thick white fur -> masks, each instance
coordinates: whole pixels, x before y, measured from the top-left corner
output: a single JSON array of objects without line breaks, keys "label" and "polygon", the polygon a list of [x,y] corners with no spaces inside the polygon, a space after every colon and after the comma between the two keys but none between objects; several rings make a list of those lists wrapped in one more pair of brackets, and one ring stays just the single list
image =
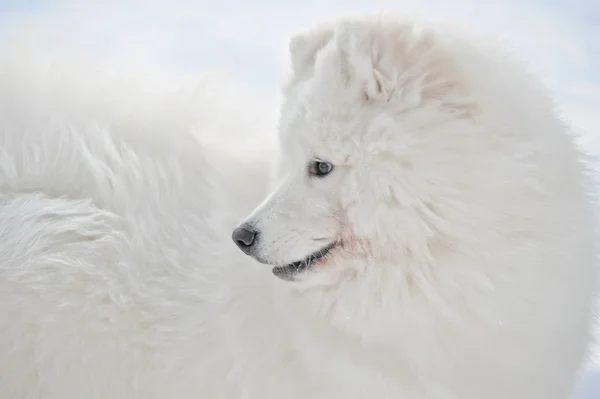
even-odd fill
[{"label": "thick white fur", "polygon": [[[290,44],[293,72],[285,88],[279,128],[281,148],[273,192],[255,212],[249,213],[266,195],[272,157],[269,152],[247,152],[240,140],[264,136],[246,124],[214,123],[213,114],[223,112],[235,120],[250,102],[221,103],[208,95],[171,92],[148,77],[128,86],[77,68],[52,70],[19,58],[2,60],[0,78],[0,399],[90,399],[377,398],[404,399],[566,399],[588,346],[596,268],[594,224],[584,167],[565,128],[534,81],[498,51],[444,30],[438,33],[398,19],[367,17],[328,24],[300,34]],[[267,267],[243,255],[230,240],[231,229],[243,220],[260,228],[259,257],[274,264],[300,259],[328,239],[342,242],[325,260],[289,283],[275,278]],[[330,176],[317,180],[306,177],[306,165],[315,155],[336,165]]]}]

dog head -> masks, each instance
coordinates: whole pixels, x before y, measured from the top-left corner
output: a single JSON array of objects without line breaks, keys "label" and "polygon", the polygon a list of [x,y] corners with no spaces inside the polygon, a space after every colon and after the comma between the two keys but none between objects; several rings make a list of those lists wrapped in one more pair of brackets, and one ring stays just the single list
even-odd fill
[{"label": "dog head", "polygon": [[[460,142],[467,133],[475,107],[466,96],[458,73],[449,58],[437,44],[432,32],[419,32],[412,24],[386,23],[375,20],[348,20],[332,25],[321,26],[293,37],[289,44],[293,74],[284,89],[285,97],[279,126],[282,158],[278,171],[279,180],[273,192],[236,230],[234,237],[243,250],[261,262],[274,265],[276,274],[284,278],[298,278],[300,274],[317,274],[327,269],[344,268],[344,264],[365,264],[375,260],[396,260],[407,255],[427,258],[430,246],[436,238],[438,219],[443,217],[436,208],[445,186],[457,188],[457,181],[450,178],[455,173],[467,180],[469,165],[464,161],[465,151]],[[464,170],[450,171],[455,162]]]},{"label": "dog head", "polygon": [[[538,210],[525,176],[539,173],[514,157],[527,141],[516,138],[514,131],[523,131],[519,115],[529,116],[518,108],[529,106],[514,96],[514,82],[492,81],[481,74],[490,69],[479,64],[488,60],[467,47],[454,46],[451,38],[396,20],[365,18],[321,26],[295,36],[290,43],[292,74],[285,87],[279,127],[281,155],[276,186],[271,193],[234,232],[234,239],[247,254],[272,267],[276,276],[296,282],[291,285],[323,293],[332,302],[319,308],[347,307],[336,315],[354,314],[368,302],[371,317],[380,309],[409,300],[436,301],[442,307],[457,286],[486,282],[482,271],[456,273],[452,265],[478,265],[510,251],[509,239],[525,233]],[[517,115],[509,123],[502,115]],[[382,319],[391,313],[381,310]]]}]

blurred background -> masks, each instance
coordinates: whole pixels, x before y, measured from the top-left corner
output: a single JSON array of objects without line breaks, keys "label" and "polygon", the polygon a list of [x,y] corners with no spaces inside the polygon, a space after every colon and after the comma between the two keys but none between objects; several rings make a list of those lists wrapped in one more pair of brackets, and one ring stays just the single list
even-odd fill
[{"label": "blurred background", "polygon": [[[500,37],[539,75],[558,101],[557,105],[563,116],[574,128],[585,151],[595,157],[600,157],[600,0],[311,0],[77,0],[0,0],[0,51],[4,45],[32,44],[49,52],[73,52],[116,68],[135,65],[153,66],[178,76],[216,74],[225,77],[260,101],[275,105],[279,77],[287,67],[287,41],[290,34],[316,22],[359,11],[400,12],[432,20],[446,21],[479,34]],[[600,351],[595,350],[590,371],[586,374],[578,397],[582,399],[600,399]]]},{"label": "blurred background", "polygon": [[115,64],[135,62],[148,64],[181,73],[197,74],[208,70],[230,75],[237,83],[268,99],[276,90],[279,76],[287,61],[287,39],[290,34],[314,22],[357,11],[395,11],[456,24],[479,33],[503,37],[543,77],[549,88],[555,92],[565,116],[585,137],[586,148],[600,156],[600,111],[600,0],[287,0],[0,0],[0,42],[27,36],[49,49],[56,47],[76,49],[80,53],[110,61]]}]

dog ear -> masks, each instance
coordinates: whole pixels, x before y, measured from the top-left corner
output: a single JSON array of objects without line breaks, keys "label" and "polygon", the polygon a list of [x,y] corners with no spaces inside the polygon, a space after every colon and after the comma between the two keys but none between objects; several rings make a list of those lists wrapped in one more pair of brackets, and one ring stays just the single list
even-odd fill
[{"label": "dog ear", "polygon": [[347,20],[341,22],[337,27],[335,34],[335,41],[342,66],[342,73],[348,82],[356,81],[363,86],[365,96],[369,99],[381,99],[388,100],[394,92],[394,85],[381,71],[377,69],[373,58],[373,54],[375,50],[375,45],[372,34],[367,27],[356,21]]},{"label": "dog ear", "polygon": [[313,69],[318,52],[330,41],[333,34],[333,30],[331,26],[322,25],[307,31],[300,32],[292,36],[288,46],[293,74],[300,76],[305,74],[307,70]]}]

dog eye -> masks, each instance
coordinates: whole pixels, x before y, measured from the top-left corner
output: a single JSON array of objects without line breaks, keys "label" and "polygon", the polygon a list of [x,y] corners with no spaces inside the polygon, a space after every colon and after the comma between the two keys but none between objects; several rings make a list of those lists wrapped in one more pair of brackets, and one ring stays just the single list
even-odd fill
[{"label": "dog eye", "polygon": [[323,177],[329,174],[333,169],[333,165],[327,162],[316,160],[309,165],[309,176]]}]

